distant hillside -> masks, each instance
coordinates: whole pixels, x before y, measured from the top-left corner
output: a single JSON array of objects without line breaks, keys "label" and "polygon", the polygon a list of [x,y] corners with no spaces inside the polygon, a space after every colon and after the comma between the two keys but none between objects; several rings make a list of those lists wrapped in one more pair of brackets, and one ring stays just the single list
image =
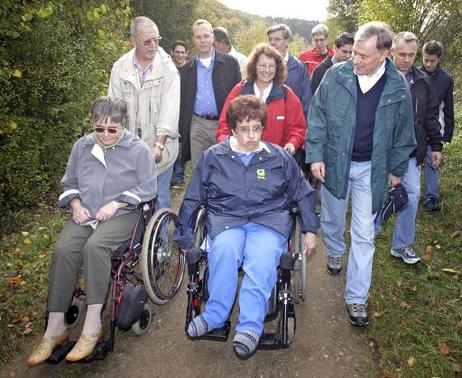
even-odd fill
[{"label": "distant hillside", "polygon": [[199,0],[199,3],[196,9],[196,14],[200,17],[209,20],[213,26],[224,26],[233,35],[242,28],[256,22],[263,22],[269,26],[274,24],[281,23],[287,24],[291,29],[294,34],[298,34],[309,44],[311,44],[311,30],[319,21],[310,21],[299,19],[292,19],[279,17],[275,18],[271,17],[263,17],[232,9],[215,0]]}]

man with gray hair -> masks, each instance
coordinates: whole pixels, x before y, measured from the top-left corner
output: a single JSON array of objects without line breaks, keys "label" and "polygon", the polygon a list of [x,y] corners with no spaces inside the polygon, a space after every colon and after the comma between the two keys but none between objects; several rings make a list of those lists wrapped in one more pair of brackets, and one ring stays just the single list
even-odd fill
[{"label": "man with gray hair", "polygon": [[112,68],[108,92],[109,96],[121,98],[127,102],[129,121],[128,129],[148,144],[156,162],[159,174],[157,180],[158,191],[156,203],[156,208],[169,207],[171,199],[170,194],[170,185],[174,164],[178,154],[179,142],[178,124],[179,118],[180,90],[180,77],[177,69],[170,56],[159,46],[160,36],[156,24],[148,18],[143,16],[134,18],[130,26],[130,40],[133,48],[116,62]]},{"label": "man with gray hair", "polygon": [[309,77],[311,77],[312,72],[316,66],[329,56],[334,56],[334,51],[327,44],[327,39],[329,34],[329,30],[326,25],[321,23],[312,28],[311,34],[312,38],[313,48],[305,51],[300,54],[299,58],[306,66]]},{"label": "man with gray hair", "polygon": [[242,76],[244,76],[246,66],[248,59],[245,55],[237,51],[232,44],[227,30],[223,27],[213,27],[214,37],[214,41],[213,45],[215,49],[224,54],[228,54],[234,57],[238,61],[240,68]]},{"label": "man with gray hair", "polygon": [[284,24],[277,24],[268,28],[267,35],[269,44],[277,49],[282,56],[288,72],[285,84],[295,92],[302,105],[303,110],[306,120],[312,96],[311,90],[310,81],[303,64],[288,52],[288,46],[292,39],[292,33],[289,27]]},{"label": "man with gray hair", "polygon": [[407,264],[414,264],[420,261],[413,248],[416,232],[416,219],[420,194],[420,167],[423,163],[426,155],[427,143],[431,146],[432,166],[438,168],[442,160],[442,137],[440,132],[439,113],[439,105],[428,75],[413,65],[419,48],[419,42],[417,36],[410,32],[400,32],[394,37],[391,51],[395,65],[409,83],[413,103],[414,119],[414,125],[417,147],[411,152],[407,170],[401,181],[408,194],[408,205],[397,214],[392,243],[391,255],[400,258]]},{"label": "man with gray hair", "polygon": [[408,166],[409,155],[416,147],[412,122],[412,103],[406,81],[388,57],[392,42],[392,32],[384,22],[371,22],[361,26],[355,36],[353,48],[353,59],[335,65],[329,69],[313,97],[308,116],[310,128],[306,138],[306,162],[311,164],[312,175],[323,183],[321,190],[321,225],[327,249],[327,272],[332,275],[338,275],[342,269],[341,259],[345,251],[344,234],[348,201],[351,194],[351,240],[344,297],[350,322],[354,326],[363,327],[368,324],[367,305],[368,293],[371,282],[374,251],[374,219],[386,198],[388,187],[398,185]]}]

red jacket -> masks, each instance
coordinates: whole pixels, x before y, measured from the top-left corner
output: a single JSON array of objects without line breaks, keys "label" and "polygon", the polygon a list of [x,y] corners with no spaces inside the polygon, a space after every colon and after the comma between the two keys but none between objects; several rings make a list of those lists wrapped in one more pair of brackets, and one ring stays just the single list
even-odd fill
[{"label": "red jacket", "polygon": [[[267,121],[262,136],[262,140],[274,143],[282,147],[291,142],[297,150],[305,143],[305,136],[307,127],[301,103],[295,93],[287,86],[280,86],[273,82],[273,86],[269,95],[266,101],[268,112]],[[235,86],[229,94],[223,107],[216,132],[216,141],[220,142],[226,139],[230,134],[230,127],[226,118],[226,114],[230,101],[240,95],[249,94],[254,94],[253,83],[242,81]]]},{"label": "red jacket", "polygon": [[[300,60],[306,65],[308,73],[308,75],[311,79],[312,70],[313,72],[314,68],[326,58],[326,56],[323,57],[318,51],[316,48],[312,48],[301,53],[299,57],[299,61]],[[329,47],[327,47],[327,54],[331,56],[335,55],[334,54],[334,50]]]}]

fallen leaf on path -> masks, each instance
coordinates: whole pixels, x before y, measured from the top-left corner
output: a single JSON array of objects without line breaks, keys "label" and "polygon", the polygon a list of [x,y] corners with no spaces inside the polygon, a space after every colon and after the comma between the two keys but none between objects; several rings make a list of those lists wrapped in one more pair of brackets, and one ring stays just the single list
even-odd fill
[{"label": "fallen leaf on path", "polygon": [[438,345],[439,352],[443,355],[448,355],[450,351],[449,347],[446,342],[440,342]]},{"label": "fallen leaf on path", "polygon": [[437,250],[441,249],[441,245],[440,244],[436,244],[435,247]]},{"label": "fallen leaf on path", "polygon": [[433,246],[431,245],[427,245],[426,249],[424,253],[431,253],[433,249]]},{"label": "fallen leaf on path", "polygon": [[407,361],[408,366],[412,368],[413,367],[414,367],[416,363],[416,359],[414,357],[410,357]]},{"label": "fallen leaf on path", "polygon": [[384,313],[385,312],[374,312],[373,315],[373,317],[377,319],[378,318],[379,318],[383,317]]},{"label": "fallen leaf on path", "polygon": [[32,244],[32,242],[29,238],[25,238],[23,241],[24,244],[28,245]]},{"label": "fallen leaf on path", "polygon": [[430,253],[425,252],[425,253],[420,256],[421,260],[427,262],[431,260],[432,258]]},{"label": "fallen leaf on path", "polygon": [[385,367],[382,371],[383,377],[389,378],[392,377],[392,373],[387,369]]},{"label": "fallen leaf on path", "polygon": [[20,274],[18,275],[6,278],[6,280],[5,280],[8,287],[18,286],[21,284],[22,280],[22,275]]},{"label": "fallen leaf on path", "polygon": [[460,273],[458,271],[452,268],[443,268],[442,271],[448,273],[453,274],[455,274]]},{"label": "fallen leaf on path", "polygon": [[400,303],[400,307],[403,309],[410,309],[412,306],[408,303],[404,301],[401,301]]},{"label": "fallen leaf on path", "polygon": [[23,236],[27,236],[30,234],[26,231],[21,231],[21,233]]},{"label": "fallen leaf on path", "polygon": [[453,372],[458,374],[462,373],[462,364],[453,364],[452,367]]},{"label": "fallen leaf on path", "polygon": [[457,237],[461,236],[461,231],[459,230],[455,231],[450,235],[451,240],[452,239],[453,239]]}]

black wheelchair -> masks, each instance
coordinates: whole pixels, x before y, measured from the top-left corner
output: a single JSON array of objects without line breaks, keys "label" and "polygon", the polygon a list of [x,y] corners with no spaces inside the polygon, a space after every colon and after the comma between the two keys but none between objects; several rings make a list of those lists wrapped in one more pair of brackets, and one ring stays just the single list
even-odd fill
[{"label": "black wheelchair", "polygon": [[[103,308],[110,304],[110,328],[109,337],[105,340],[99,341],[92,354],[81,361],[86,362],[104,359],[114,348],[116,327],[124,331],[130,330],[139,336],[144,335],[148,330],[152,322],[152,312],[148,297],[153,303],[161,305],[166,303],[178,292],[183,279],[185,267],[185,257],[173,240],[173,232],[175,227],[176,215],[172,210],[165,208],[154,211],[154,200],[141,206],[141,212],[133,229],[131,238],[121,245],[114,254],[112,258],[111,284],[108,291],[108,300]],[[71,328],[76,325],[84,307],[85,290],[81,287],[76,287],[71,304],[65,315],[66,327]],[[56,364],[62,361],[77,341],[73,340],[57,347],[48,362],[52,364]],[[122,313],[127,313],[126,309],[130,315],[121,321]],[[135,307],[140,310],[132,311]]]},{"label": "black wheelchair", "polygon": [[[282,255],[278,271],[278,277],[269,300],[268,310],[264,322],[272,322],[278,318],[277,331],[262,334],[257,349],[278,349],[287,348],[293,340],[296,328],[295,304],[305,300],[307,295],[306,288],[307,275],[306,266],[306,256],[303,252],[303,238],[298,217],[298,210],[295,206],[291,211],[293,222],[288,251]],[[187,291],[187,304],[185,329],[186,335],[189,323],[195,317],[200,315],[209,296],[207,287],[208,275],[207,252],[200,248],[207,234],[205,225],[206,207],[201,207],[197,213],[194,225],[194,247],[186,253],[186,259],[188,266],[188,273],[189,279]],[[227,341],[231,325],[229,319],[224,327],[213,330],[203,336],[193,339],[207,339],[221,341]]]}]

